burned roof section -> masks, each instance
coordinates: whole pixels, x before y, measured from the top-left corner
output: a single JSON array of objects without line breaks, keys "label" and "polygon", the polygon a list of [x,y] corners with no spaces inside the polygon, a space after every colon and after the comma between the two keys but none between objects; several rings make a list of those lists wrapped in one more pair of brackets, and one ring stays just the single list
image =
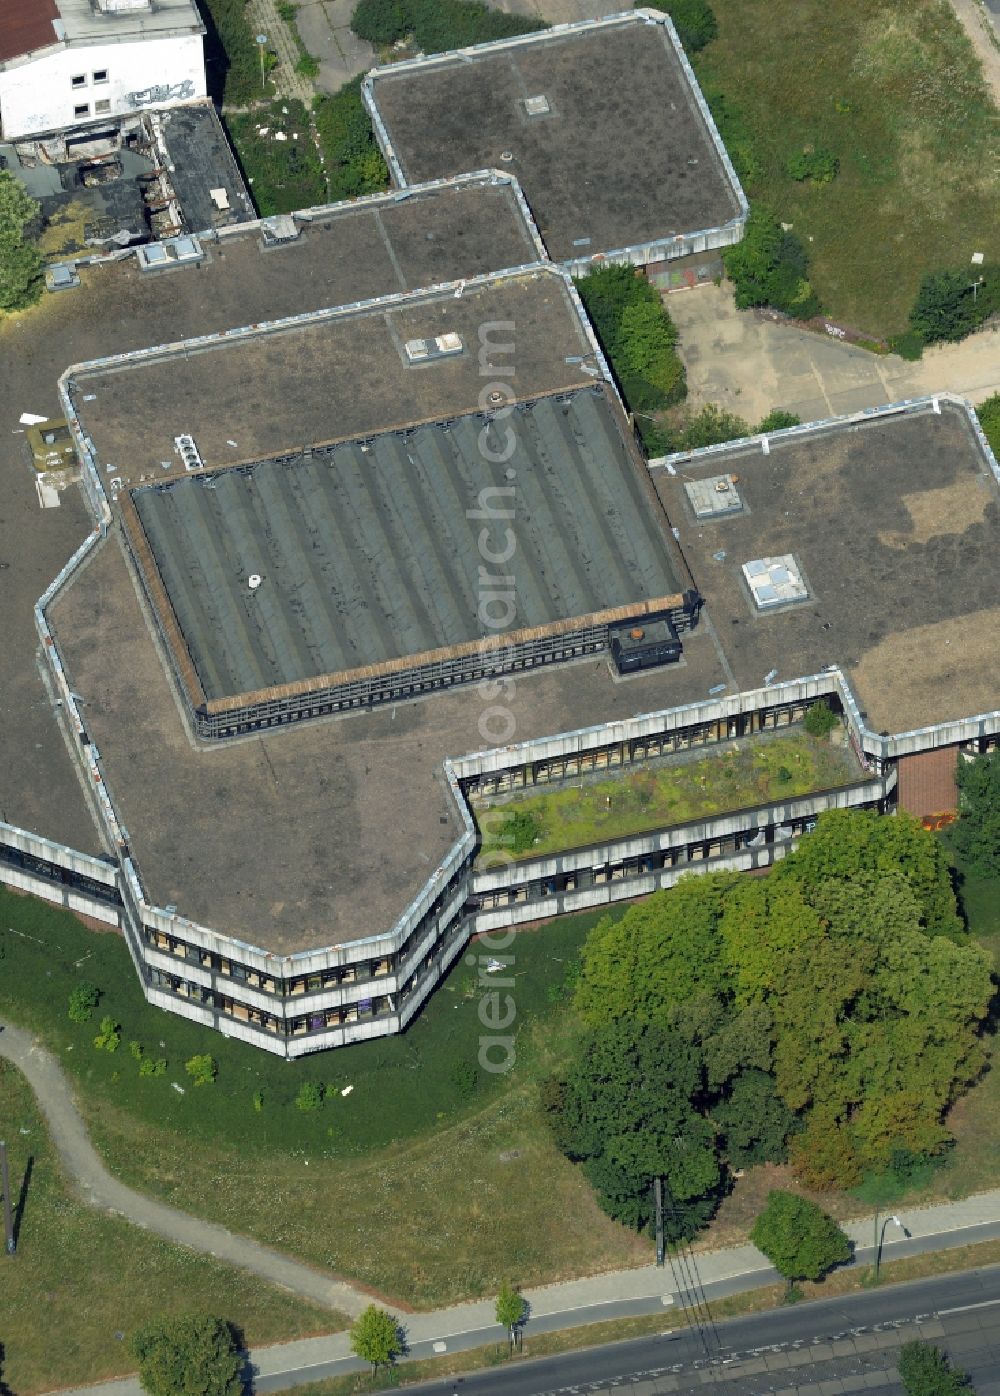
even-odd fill
[{"label": "burned roof section", "polygon": [[374,70],[365,81],[366,98],[397,181],[407,183],[484,167],[510,170],[520,180],[550,254],[557,261],[570,261],[722,227],[745,216],[746,202],[673,30],[664,16],[646,12],[576,25]]}]

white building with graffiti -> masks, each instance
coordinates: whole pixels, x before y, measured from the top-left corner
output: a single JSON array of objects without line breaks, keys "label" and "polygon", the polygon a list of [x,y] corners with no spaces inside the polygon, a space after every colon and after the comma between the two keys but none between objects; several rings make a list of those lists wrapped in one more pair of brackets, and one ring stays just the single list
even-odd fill
[{"label": "white building with graffiti", "polygon": [[5,0],[0,9],[0,129],[8,141],[132,114],[150,107],[166,107],[205,98],[206,88],[203,42],[205,28],[193,0],[44,0]]}]

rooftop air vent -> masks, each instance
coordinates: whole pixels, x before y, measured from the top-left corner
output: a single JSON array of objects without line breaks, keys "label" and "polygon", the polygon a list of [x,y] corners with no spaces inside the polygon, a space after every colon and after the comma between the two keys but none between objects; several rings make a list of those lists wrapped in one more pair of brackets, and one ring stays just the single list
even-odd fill
[{"label": "rooftop air vent", "polygon": [[138,11],[149,11],[152,7],[151,0],[93,0],[96,10],[101,13],[110,14],[128,13]]},{"label": "rooftop air vent", "polygon": [[141,270],[145,272],[157,271],[180,265],[197,265],[205,259],[205,253],[198,239],[189,235],[183,235],[160,242],[141,245],[136,250],[136,256]]},{"label": "rooftop air vent", "polygon": [[544,95],[538,95],[524,98],[524,106],[526,113],[529,117],[536,117],[550,114],[551,108],[548,98]]},{"label": "rooftop air vent", "polygon": [[285,244],[295,241],[299,236],[300,230],[293,216],[289,214],[278,214],[262,220],[260,225],[265,246],[271,246]]},{"label": "rooftop air vent", "polygon": [[709,520],[742,511],[744,507],[742,498],[738,488],[738,476],[727,474],[687,481],[683,488],[697,520]]},{"label": "rooftop air vent", "polygon": [[193,471],[203,468],[204,463],[193,437],[189,434],[181,434],[174,438],[175,451],[180,455],[186,471]]},{"label": "rooftop air vent", "polygon": [[463,342],[457,333],[447,333],[431,339],[414,339],[406,341],[404,348],[407,361],[411,364],[417,364],[460,354],[463,349]]},{"label": "rooftop air vent", "polygon": [[754,603],[759,610],[766,611],[805,600],[809,594],[798,564],[793,556],[789,554],[751,561],[743,565],[742,572]]}]

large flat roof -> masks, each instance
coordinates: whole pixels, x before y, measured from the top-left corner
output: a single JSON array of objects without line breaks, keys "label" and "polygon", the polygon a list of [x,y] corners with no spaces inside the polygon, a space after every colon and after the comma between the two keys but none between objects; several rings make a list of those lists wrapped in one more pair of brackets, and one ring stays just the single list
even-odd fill
[{"label": "large flat roof", "polygon": [[[461,833],[441,771],[443,758],[483,748],[481,721],[489,702],[476,684],[416,701],[281,729],[204,749],[189,741],[149,622],[116,533],[112,533],[51,606],[49,616],[71,685],[85,700],[83,713],[149,899],[201,924],[280,955],[310,950],[390,929]],[[519,674],[506,686],[503,700],[522,740],[702,699],[724,679],[716,646],[706,630],[685,636],[683,663],[621,681],[614,678],[604,657]]]},{"label": "large flat roof", "polygon": [[89,0],[5,0],[0,22],[0,65],[22,61],[37,52],[68,44],[73,46],[160,39],[183,33],[204,34],[205,27],[194,0],[157,0],[153,3],[115,10],[110,3],[107,9]]},{"label": "large flat roof", "polygon": [[24,410],[48,417],[62,416],[56,381],[67,365],[146,347],[173,338],[208,333],[494,270],[535,260],[538,255],[511,183],[477,176],[425,191],[375,197],[310,213],[297,242],[265,251],[257,227],[231,231],[200,267],[153,275],[140,274],[133,260],[81,269],[81,288],[45,299],[27,316],[0,318],[0,346],[5,388],[0,411],[0,469],[6,482],[0,521],[0,580],[4,642],[0,671],[0,748],[6,753],[0,780],[0,818],[89,853],[101,847],[74,758],[62,734],[38,666],[33,605],[94,525],[76,488],[62,492],[60,508],[40,510],[18,418]]},{"label": "large flat roof", "polygon": [[[1000,652],[1000,603],[997,596],[997,559],[1000,554],[1000,491],[969,409],[943,398],[904,412],[890,412],[771,438],[766,456],[758,444],[699,453],[655,472],[655,481],[739,688],[757,688],[772,670],[779,680],[814,673],[829,663],[843,668],[871,730],[893,734],[992,711],[998,707],[997,657]],[[792,556],[809,591],[806,599],[761,614],[751,600],[742,569],[745,562]],[[711,520],[694,517],[684,486],[696,480],[734,474],[745,509]]]},{"label": "large flat roof", "polygon": [[[645,12],[576,25],[374,70],[365,82],[397,180],[407,183],[479,168],[507,168],[519,178],[551,257],[566,261],[719,227],[741,215],[742,197],[685,59],[664,16]],[[524,100],[543,96],[548,108],[542,115],[529,115]]]},{"label": "large flat roof", "polygon": [[[372,304],[333,310],[276,328],[256,328],[247,334],[172,345],[146,357],[74,370],[72,401],[104,470],[133,484],[166,477],[165,467],[183,472],[173,441],[182,432],[193,436],[206,466],[237,464],[458,416],[473,410],[491,379],[491,363],[518,401],[592,384],[599,370],[595,347],[563,275],[545,264],[512,275],[482,278],[462,286],[402,295]],[[410,363],[404,347],[409,340],[431,340],[450,333],[459,336],[464,351],[426,363]]]},{"label": "large flat roof", "polygon": [[[668,605],[686,589],[666,520],[616,399],[604,385],[521,403],[498,421],[482,412],[301,455],[139,487],[131,497],[205,695],[211,701],[402,659],[453,652],[496,633],[482,618],[483,503],[497,488],[511,521],[517,518],[516,557],[496,572],[517,571],[516,611],[504,637],[614,610],[636,614],[644,606]],[[491,550],[506,553],[506,523],[492,525]]]}]

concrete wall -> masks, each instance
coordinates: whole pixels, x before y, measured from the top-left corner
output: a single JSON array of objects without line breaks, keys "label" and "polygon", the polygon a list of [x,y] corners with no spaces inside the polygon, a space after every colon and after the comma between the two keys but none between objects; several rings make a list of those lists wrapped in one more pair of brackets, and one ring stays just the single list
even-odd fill
[{"label": "concrete wall", "polygon": [[[206,97],[206,86],[202,37],[197,34],[184,34],[164,39],[63,47],[0,72],[0,124],[7,139],[36,135],[110,117],[132,114],[146,107],[165,107]],[[107,81],[94,82],[94,73],[107,72]],[[75,115],[75,109],[86,105],[86,114]],[[84,78],[82,86],[73,86],[73,78]],[[96,110],[97,103],[109,103],[106,109]]]}]

